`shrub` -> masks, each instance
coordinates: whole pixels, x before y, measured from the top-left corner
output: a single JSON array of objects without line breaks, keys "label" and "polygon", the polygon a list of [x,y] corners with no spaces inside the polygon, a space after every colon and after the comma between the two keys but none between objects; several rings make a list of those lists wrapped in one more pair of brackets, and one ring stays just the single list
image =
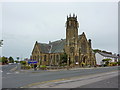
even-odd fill
[{"label": "shrub", "polygon": [[30,64],[31,68],[34,68],[34,64]]},{"label": "shrub", "polygon": [[118,61],[117,64],[120,65],[120,61]]},{"label": "shrub", "polygon": [[44,65],[40,65],[41,68],[46,68],[48,66]]},{"label": "shrub", "polygon": [[31,67],[27,65],[25,65],[27,66],[23,65],[22,64],[21,69],[30,69]]},{"label": "shrub", "polygon": [[46,65],[40,65],[40,69],[44,70],[48,67]]},{"label": "shrub", "polygon": [[26,65],[26,61],[21,61],[19,62],[23,65]]},{"label": "shrub", "polygon": [[13,61],[17,63],[20,61]]},{"label": "shrub", "polygon": [[106,58],[108,59],[104,59],[101,61],[105,62],[105,66],[108,66],[111,60],[112,59]]},{"label": "shrub", "polygon": [[110,66],[116,66],[117,64],[117,62],[110,62]]}]

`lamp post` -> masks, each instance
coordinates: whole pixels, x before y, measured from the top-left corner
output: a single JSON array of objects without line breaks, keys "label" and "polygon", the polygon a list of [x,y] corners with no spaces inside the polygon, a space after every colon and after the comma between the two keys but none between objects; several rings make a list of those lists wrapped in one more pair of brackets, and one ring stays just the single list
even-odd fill
[{"label": "lamp post", "polygon": [[80,62],[81,58],[81,46],[79,49],[79,66],[80,68],[80,64],[81,60]]},{"label": "lamp post", "polygon": [[3,40],[0,40],[0,46],[1,48],[3,44]]},{"label": "lamp post", "polygon": [[69,56],[68,54],[67,61],[67,70],[69,70]]},{"label": "lamp post", "polygon": [[67,70],[69,70],[69,39],[67,44],[68,52],[67,55],[68,53],[67,58]]}]

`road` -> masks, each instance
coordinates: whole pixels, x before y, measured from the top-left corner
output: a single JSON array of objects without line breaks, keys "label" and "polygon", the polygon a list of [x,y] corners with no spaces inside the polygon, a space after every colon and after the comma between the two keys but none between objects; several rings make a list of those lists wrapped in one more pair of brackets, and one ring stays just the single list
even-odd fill
[{"label": "road", "polygon": [[57,80],[53,82],[40,83],[37,85],[34,84],[34,85],[29,88],[118,88],[118,71],[111,71],[113,72],[99,73],[101,74],[88,75],[77,77],[67,79],[61,80]]},{"label": "road", "polygon": [[37,71],[23,72],[15,73],[19,71],[16,71],[9,74],[5,74],[3,70],[2,83],[2,87],[5,88],[15,88],[24,87],[37,82],[43,82],[53,80],[67,78],[75,77],[80,76],[82,76],[96,74],[107,72],[118,70],[118,67],[107,67],[103,68],[99,68],[83,69],[71,70],[55,71]]},{"label": "road", "polygon": [[[80,88],[114,88],[118,87],[118,80],[119,80],[120,80],[120,78],[119,79],[118,78],[120,75],[118,76],[116,76],[108,79],[103,80],[89,84],[81,86],[82,87],[77,87]],[[120,86],[119,87],[120,89]]]},{"label": "road", "polygon": [[21,64],[20,66],[20,64],[14,64],[10,65],[3,65],[2,67],[2,71],[1,69],[2,73],[2,76],[6,77],[7,76],[10,74],[16,73],[15,70],[17,70],[17,73],[20,69]]}]

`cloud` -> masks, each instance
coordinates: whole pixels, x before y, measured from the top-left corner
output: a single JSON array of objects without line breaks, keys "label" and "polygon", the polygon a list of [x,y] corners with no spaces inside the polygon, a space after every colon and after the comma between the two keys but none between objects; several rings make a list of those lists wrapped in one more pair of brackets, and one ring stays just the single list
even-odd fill
[{"label": "cloud", "polygon": [[79,30],[79,34],[80,34],[84,31],[86,34],[88,39],[91,38],[92,42],[93,48],[98,48],[103,49],[114,52],[117,52],[117,43],[118,35],[117,37],[118,29],[118,24],[117,26],[118,20],[118,11],[117,2],[115,3],[107,3],[105,2],[101,3],[89,2],[91,3],[86,2],[86,3],[81,2],[73,3],[27,3],[23,2],[25,3],[3,3],[2,7],[3,23],[2,21],[3,31],[4,44],[3,51],[3,55],[7,56],[11,56],[15,57],[20,56],[25,57],[29,57],[30,55],[35,42],[36,41],[47,43],[49,42],[47,41],[54,41],[65,37],[66,28],[65,27],[66,18],[68,14],[73,13],[77,14],[79,24],[80,24]]}]

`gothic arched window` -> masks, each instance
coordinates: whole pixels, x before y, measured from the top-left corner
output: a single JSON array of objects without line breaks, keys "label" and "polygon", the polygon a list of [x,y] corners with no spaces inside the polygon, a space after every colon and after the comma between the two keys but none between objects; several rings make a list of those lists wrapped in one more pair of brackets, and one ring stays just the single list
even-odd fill
[{"label": "gothic arched window", "polygon": [[83,54],[87,53],[87,46],[85,41],[84,40],[81,44],[81,51]]},{"label": "gothic arched window", "polygon": [[71,21],[69,21],[69,26],[71,26]]},{"label": "gothic arched window", "polygon": [[44,55],[44,61],[46,61],[46,55]]},{"label": "gothic arched window", "polygon": [[56,56],[56,60],[58,63],[59,59],[59,55]]},{"label": "gothic arched window", "polygon": [[70,47],[70,53],[74,53],[74,47]]},{"label": "gothic arched window", "polygon": [[39,61],[39,54],[37,57],[37,61]]}]

